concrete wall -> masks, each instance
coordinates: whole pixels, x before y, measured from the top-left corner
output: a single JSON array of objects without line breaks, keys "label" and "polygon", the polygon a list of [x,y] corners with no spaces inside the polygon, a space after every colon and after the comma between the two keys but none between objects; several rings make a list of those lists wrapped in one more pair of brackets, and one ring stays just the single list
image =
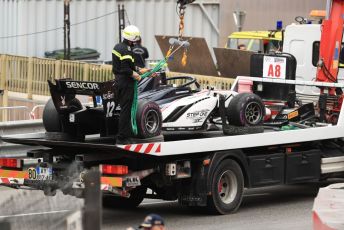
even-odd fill
[{"label": "concrete wall", "polygon": [[263,30],[276,29],[276,20],[282,20],[284,27],[294,21],[295,16],[300,16],[309,17],[309,14],[312,9],[326,9],[326,0],[252,0],[220,0],[220,36],[219,45],[224,47],[228,35],[236,30],[236,28],[233,17],[233,11],[237,9],[244,11],[247,13],[245,22],[242,30]]},{"label": "concrete wall", "polygon": [[[117,41],[118,35],[117,12],[117,3],[125,4],[130,22],[137,25],[141,28],[145,45],[150,49],[152,59],[157,59],[163,57],[153,35],[178,35],[178,18],[175,11],[176,0],[126,0],[122,1],[110,0],[72,0],[71,5],[71,41],[72,47],[85,47],[97,49],[101,54],[101,60],[111,60],[111,51],[113,46]],[[291,23],[296,16],[302,15],[307,17],[311,9],[325,9],[326,0],[198,0],[195,2],[204,4],[203,10],[198,4],[188,5],[185,21],[185,36],[205,37],[210,47],[223,47],[229,34],[236,30],[232,14],[236,8],[247,12],[246,20],[243,30],[274,29],[277,20],[283,20],[284,25]],[[63,0],[0,0],[0,53],[42,57],[45,51],[63,48]],[[218,35],[214,26],[220,28],[220,36]],[[87,20],[96,18],[103,15],[107,16],[85,22]],[[36,34],[41,31],[45,32]]]},{"label": "concrete wall", "polygon": [[[93,48],[98,50],[101,54],[100,60],[111,60],[111,52],[113,47],[118,41],[118,23],[117,4],[124,4],[127,13],[126,24],[130,23],[138,26],[141,30],[144,44],[149,50],[151,59],[159,59],[163,57],[154,36],[157,35],[178,35],[178,27],[179,19],[176,12],[176,0],[73,0],[70,4],[71,28],[71,47]],[[0,0],[0,53],[18,55],[43,57],[45,51],[51,51],[57,49],[63,49],[63,0]],[[211,20],[218,28],[219,22],[219,0],[206,0],[207,4],[205,4],[203,9],[197,4],[189,6],[185,18],[185,36],[205,37],[210,47],[218,46],[218,37],[207,15],[213,20]],[[205,0],[199,0],[200,3]]]}]

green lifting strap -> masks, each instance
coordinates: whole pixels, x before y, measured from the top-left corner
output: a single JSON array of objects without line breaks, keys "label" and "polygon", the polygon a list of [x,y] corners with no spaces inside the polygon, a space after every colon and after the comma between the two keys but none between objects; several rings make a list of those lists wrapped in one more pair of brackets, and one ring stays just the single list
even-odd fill
[{"label": "green lifting strap", "polygon": [[[131,109],[131,122],[133,134],[136,136],[138,133],[136,117],[138,104],[138,83],[139,82],[135,81],[134,86],[134,97]],[[150,76],[154,73],[158,72],[167,62],[168,58],[166,58],[158,62],[158,64],[151,70],[141,75],[142,80],[143,79]]]}]

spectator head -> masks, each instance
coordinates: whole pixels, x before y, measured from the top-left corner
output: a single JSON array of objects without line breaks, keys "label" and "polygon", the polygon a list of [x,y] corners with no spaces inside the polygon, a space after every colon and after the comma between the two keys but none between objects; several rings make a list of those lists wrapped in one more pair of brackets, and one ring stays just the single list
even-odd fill
[{"label": "spectator head", "polygon": [[165,230],[164,219],[163,221],[162,217],[156,214],[151,214],[147,216],[146,216],[143,222],[139,227],[140,229],[149,230]]}]

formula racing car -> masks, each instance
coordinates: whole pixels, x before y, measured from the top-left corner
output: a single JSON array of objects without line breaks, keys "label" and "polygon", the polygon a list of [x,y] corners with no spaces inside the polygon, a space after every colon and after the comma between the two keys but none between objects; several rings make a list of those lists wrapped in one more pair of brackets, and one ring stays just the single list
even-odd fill
[{"label": "formula racing car", "polygon": [[[245,93],[239,94],[233,91],[220,91],[212,89],[201,90],[199,83],[192,77],[186,76],[167,78],[161,75],[159,79],[149,78],[139,84],[139,97],[137,114],[138,138],[151,138],[167,132],[204,132],[211,126],[221,128],[221,108],[220,98],[223,102],[222,106],[226,119],[230,124],[238,126],[254,126],[262,124],[265,113],[265,107],[260,97],[252,93]],[[56,137],[82,141],[86,135],[98,134],[102,137],[114,136],[117,132],[120,109],[117,102],[115,81],[101,82],[93,82],[75,81],[67,79],[56,80],[56,84],[49,82],[52,99],[48,101],[43,113],[43,122],[48,135]],[[93,99],[92,105],[82,105],[75,95],[90,95]],[[184,81],[178,86],[170,82]],[[97,97],[101,97],[102,104],[97,103]]]}]

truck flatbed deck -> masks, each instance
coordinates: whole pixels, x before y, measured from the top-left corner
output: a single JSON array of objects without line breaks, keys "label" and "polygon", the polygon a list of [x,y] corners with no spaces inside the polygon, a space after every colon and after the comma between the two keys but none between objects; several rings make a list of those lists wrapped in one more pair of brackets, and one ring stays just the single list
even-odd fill
[{"label": "truck flatbed deck", "polygon": [[[194,135],[166,135],[165,141],[154,141],[150,143],[136,143],[125,145],[117,145],[113,144],[113,139],[109,138],[99,138],[99,136],[94,135],[88,138],[83,142],[62,141],[45,139],[45,133],[26,134],[11,136],[6,136],[2,137],[3,141],[17,144],[32,145],[39,145],[52,148],[67,148],[71,149],[76,148],[81,151],[85,149],[99,151],[115,152],[122,150],[132,152],[148,154],[158,156],[166,156],[187,154],[203,152],[208,152],[257,147],[279,145],[295,143],[308,142],[339,138],[343,138],[344,126],[339,125],[331,125],[324,127],[314,127],[302,129],[282,131],[275,131],[272,129],[267,129],[262,133],[229,136],[225,136],[222,132],[216,131]],[[147,148],[151,149],[148,152]]]}]

